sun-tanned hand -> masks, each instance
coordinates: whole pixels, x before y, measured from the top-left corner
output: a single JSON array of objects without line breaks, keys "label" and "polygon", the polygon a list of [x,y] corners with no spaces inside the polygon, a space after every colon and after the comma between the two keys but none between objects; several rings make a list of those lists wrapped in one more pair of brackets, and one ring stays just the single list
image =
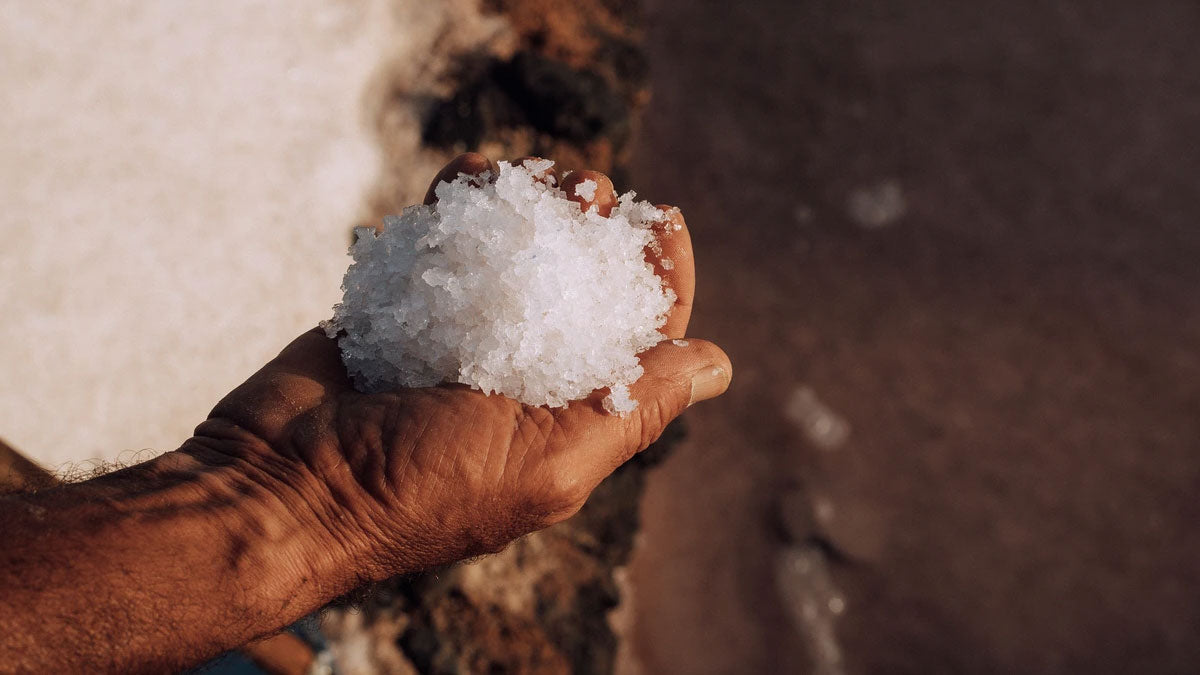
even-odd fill
[{"label": "sun-tanned hand", "polygon": [[[539,408],[453,384],[367,395],[355,391],[340,360],[337,344],[317,329],[300,336],[275,359],[224,398],[179,451],[99,480],[0,505],[0,524],[16,530],[16,552],[0,559],[0,662],[27,664],[31,670],[53,666],[124,671],[185,665],[281,627],[358,584],[498,550],[517,537],[571,516],[606,475],[654,440],[688,405],[723,393],[732,375],[728,358],[712,343],[684,338],[695,290],[690,238],[678,209],[668,209],[672,223],[659,236],[662,251],[646,255],[679,298],[663,329],[666,339],[640,356],[646,374],[630,388],[639,408],[626,417],[609,416],[600,404],[604,391],[560,409]],[[62,637],[51,630],[29,628],[48,601],[78,624],[93,621],[86,635],[105,635],[105,645],[56,653],[41,642]],[[552,174],[585,209],[595,205],[604,215],[616,204],[611,182],[600,173],[579,171],[566,176]],[[456,158],[434,178],[434,185],[463,173],[478,175],[495,168],[486,158],[470,153]],[[72,520],[50,520],[59,537],[79,537],[74,557],[54,553],[45,518],[56,510]],[[69,590],[56,587],[89,572],[98,590]],[[572,186],[588,178],[599,186],[590,202],[574,196]],[[145,623],[162,639],[128,636]],[[31,569],[34,560],[58,570],[45,573]],[[116,553],[104,538],[123,537]],[[111,585],[140,585],[123,595]],[[657,262],[662,256],[676,263],[669,271]],[[91,603],[90,612],[73,606]]]}]

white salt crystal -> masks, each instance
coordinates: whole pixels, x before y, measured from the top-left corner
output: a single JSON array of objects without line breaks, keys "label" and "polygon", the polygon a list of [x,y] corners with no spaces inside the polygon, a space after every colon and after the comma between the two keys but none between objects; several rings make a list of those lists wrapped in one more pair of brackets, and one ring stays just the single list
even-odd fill
[{"label": "white salt crystal", "polygon": [[437,205],[407,207],[401,215],[385,217],[383,233],[363,227],[350,251],[354,261],[345,275],[343,299],[324,328],[331,337],[338,336],[343,361],[359,389],[369,392],[453,382],[507,395],[530,405],[561,406],[607,386],[611,392],[602,404],[613,414],[624,414],[637,407],[627,388],[643,374],[636,355],[663,339],[659,331],[676,297],[644,259],[644,249],[653,242],[652,226],[663,221],[664,214],[648,203],[635,201],[633,192],[622,195],[609,217],[583,212],[561,189],[536,181],[534,169],[544,172],[551,165],[528,161],[522,167],[501,162],[496,182],[478,187],[466,175],[436,187]]},{"label": "white salt crystal", "polygon": [[672,340],[672,344],[679,347],[685,347],[690,343],[686,340],[680,339]]},{"label": "white salt crystal", "polygon": [[554,165],[554,161],[546,159],[527,159],[522,162],[522,166],[535,176],[540,176]]},{"label": "white salt crystal", "polygon": [[590,201],[594,199],[598,186],[595,180],[588,179],[580,182],[575,188],[575,194],[585,200]]},{"label": "white salt crystal", "polygon": [[606,411],[612,414],[622,416],[637,408],[637,401],[631,398],[628,388],[625,384],[616,384],[611,387],[610,392],[601,402]]}]

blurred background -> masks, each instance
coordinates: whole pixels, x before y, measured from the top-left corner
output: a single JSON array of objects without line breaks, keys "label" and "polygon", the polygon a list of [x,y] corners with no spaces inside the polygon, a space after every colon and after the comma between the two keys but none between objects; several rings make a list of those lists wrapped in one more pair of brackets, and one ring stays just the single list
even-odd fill
[{"label": "blurred background", "polygon": [[[530,153],[610,171],[619,186],[683,208],[694,240],[700,283],[691,333],[723,345],[737,371],[729,395],[686,414],[686,433],[636,485],[629,554],[611,565],[613,656],[597,673],[1193,673],[1200,669],[1200,578],[1197,574],[1200,467],[1200,61],[1195,51],[1200,5],[1186,0],[1032,2],[609,0],[557,3],[535,0],[262,0],[244,4],[115,2],[67,7],[0,1],[0,269],[7,285],[0,297],[0,437],[49,470],[93,459],[127,459],[176,448],[217,399],[336,303],[350,229],[419,199],[430,176],[451,155],[470,148],[500,158]],[[368,611],[327,627],[343,672],[456,672],[411,656],[417,642],[398,611],[385,632]],[[398,645],[408,659],[382,657],[372,640]]]}]

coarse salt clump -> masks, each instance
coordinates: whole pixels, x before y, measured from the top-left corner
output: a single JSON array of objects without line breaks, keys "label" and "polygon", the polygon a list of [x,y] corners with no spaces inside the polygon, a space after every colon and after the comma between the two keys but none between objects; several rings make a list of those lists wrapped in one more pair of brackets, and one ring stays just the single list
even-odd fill
[{"label": "coarse salt clump", "polygon": [[654,242],[653,227],[667,222],[663,212],[627,192],[607,218],[592,208],[586,213],[559,188],[535,178],[550,166],[515,166],[502,161],[494,183],[463,175],[437,186],[435,206],[413,206],[385,219],[383,232],[360,227],[343,287],[345,295],[324,327],[331,337],[338,336],[343,361],[359,389],[368,392],[455,382],[510,396],[530,405],[562,406],[605,386],[611,390],[603,405],[611,413],[624,414],[637,407],[627,388],[643,374],[636,355],[665,338],[659,331],[676,297],[644,259],[644,250]]}]

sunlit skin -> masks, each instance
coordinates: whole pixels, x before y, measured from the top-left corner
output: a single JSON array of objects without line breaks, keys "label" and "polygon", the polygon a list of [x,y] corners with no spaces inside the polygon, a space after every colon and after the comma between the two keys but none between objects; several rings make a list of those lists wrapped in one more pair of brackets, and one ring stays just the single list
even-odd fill
[{"label": "sunlit skin", "polygon": [[[39,672],[155,672],[189,665],[277,630],[361,584],[499,550],[514,539],[574,515],[601,480],[660,435],[667,424],[691,404],[721,394],[733,373],[727,357],[712,343],[685,337],[694,293],[694,265],[686,225],[677,209],[666,207],[672,223],[657,233],[662,252],[646,254],[678,299],[663,329],[666,339],[640,356],[646,374],[630,388],[639,408],[624,418],[606,414],[600,403],[605,390],[560,409],[529,406],[454,384],[368,395],[355,392],[339,358],[336,342],[315,329],[296,338],[282,353],[224,398],[181,448],[149,462],[87,482],[0,501],[0,527],[6,542],[0,553],[0,662]],[[609,213],[617,198],[603,173],[580,171],[564,175],[551,172],[582,208]],[[458,156],[435,177],[426,201],[432,203],[434,185],[463,173],[482,176],[496,167],[478,154]],[[573,186],[589,178],[599,185],[591,201],[574,195]],[[661,257],[675,262],[670,271],[660,266]]]}]

